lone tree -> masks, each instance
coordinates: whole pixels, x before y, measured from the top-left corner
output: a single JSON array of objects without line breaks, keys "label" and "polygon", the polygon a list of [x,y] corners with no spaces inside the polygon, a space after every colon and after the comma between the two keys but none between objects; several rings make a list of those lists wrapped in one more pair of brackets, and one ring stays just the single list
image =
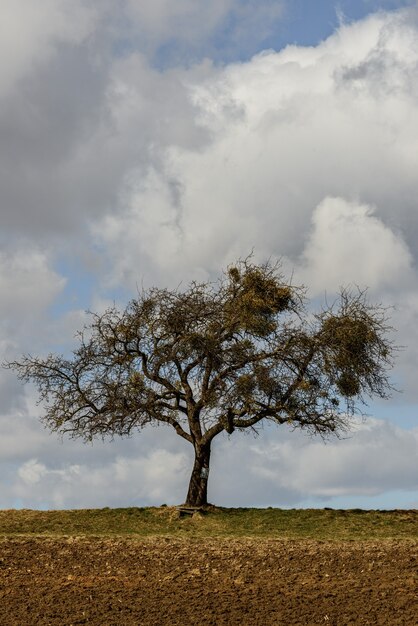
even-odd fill
[{"label": "lone tree", "polygon": [[45,405],[44,423],[52,430],[91,440],[97,436],[128,436],[150,423],[170,424],[179,435],[193,446],[195,458],[186,500],[188,506],[207,505],[207,490],[212,440],[219,434],[256,428],[263,419],[323,435],[340,434],[349,427],[350,418],[369,396],[389,397],[392,388],[386,374],[393,361],[394,347],[388,336],[390,329],[385,311],[381,306],[368,304],[365,292],[343,290],[338,301],[314,315],[305,308],[304,290],[285,281],[279,266],[268,263],[257,265],[249,258],[229,267],[217,283],[191,283],[186,290],[151,289],[143,292],[122,311],[114,307],[101,314],[92,314],[92,322],[78,334],[79,345],[70,359],[51,354],[46,358],[26,356],[20,361],[7,363],[6,367],[16,370],[20,379],[34,382]]}]

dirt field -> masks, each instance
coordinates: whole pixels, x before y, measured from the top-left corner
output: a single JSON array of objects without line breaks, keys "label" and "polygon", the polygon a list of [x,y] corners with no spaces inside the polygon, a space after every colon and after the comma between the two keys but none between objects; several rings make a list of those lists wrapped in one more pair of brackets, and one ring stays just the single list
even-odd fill
[{"label": "dirt field", "polygon": [[11,626],[91,624],[105,626],[144,625],[260,626],[277,625],[362,625],[371,624],[412,626],[418,624],[417,543],[409,541],[361,542],[326,542],[259,539],[221,539],[187,540],[163,538],[137,540],[69,539],[16,539],[0,541],[0,625]]}]

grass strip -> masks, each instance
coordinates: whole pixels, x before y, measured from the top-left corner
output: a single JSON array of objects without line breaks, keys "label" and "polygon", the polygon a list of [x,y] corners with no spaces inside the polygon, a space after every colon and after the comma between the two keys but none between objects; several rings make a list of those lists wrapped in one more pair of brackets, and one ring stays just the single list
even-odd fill
[{"label": "grass strip", "polygon": [[176,507],[161,507],[43,511],[27,510],[0,510],[0,537],[4,538],[20,536],[42,536],[53,537],[70,536],[125,537],[140,538],[154,536],[193,537],[237,537],[332,540],[368,540],[401,539],[418,540],[418,510],[398,510],[384,511],[378,510],[292,509],[216,508],[190,516],[180,517]]}]

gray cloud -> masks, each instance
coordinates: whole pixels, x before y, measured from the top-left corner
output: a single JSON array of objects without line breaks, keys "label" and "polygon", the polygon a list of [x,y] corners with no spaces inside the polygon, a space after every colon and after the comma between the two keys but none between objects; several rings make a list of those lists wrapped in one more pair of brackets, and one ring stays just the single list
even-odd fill
[{"label": "gray cloud", "polygon": [[[104,3],[40,0],[35,13],[29,0],[19,0],[5,12],[8,36],[0,37],[0,193],[2,213],[0,244],[0,345],[4,359],[21,353],[69,350],[74,332],[85,322],[85,314],[68,301],[62,313],[52,308],[64,294],[66,280],[59,263],[65,256],[89,267],[96,280],[91,289],[91,308],[102,310],[122,288],[135,294],[138,283],[172,285],[215,276],[222,266],[255,248],[256,259],[283,257],[296,282],[305,280],[315,296],[346,281],[370,285],[372,298],[399,305],[394,315],[399,343],[407,344],[395,372],[405,390],[402,402],[416,402],[415,373],[418,365],[417,280],[416,162],[418,121],[416,72],[418,60],[416,11],[380,14],[342,28],[324,43],[312,48],[290,46],[280,52],[266,51],[245,62],[218,65],[209,61],[189,62],[229,36],[233,50],[244,40],[258,43],[280,17],[281,3],[262,2],[253,21],[254,2],[150,3]],[[94,506],[178,502],[184,498],[191,453],[165,430],[145,432],[133,440],[89,448],[77,442],[58,443],[38,423],[33,389],[21,387],[10,372],[0,372],[1,409],[2,507],[18,501],[26,506]],[[373,420],[349,441],[324,445],[284,431],[264,432],[259,440],[240,438],[219,441],[215,447],[211,498],[219,504],[296,504],[306,499],[383,493],[385,489],[416,489],[416,434]],[[191,56],[183,68],[163,61],[170,49],[177,61],[188,46]],[[129,29],[128,18],[136,30],[137,40]],[[138,43],[146,26],[147,38]],[[387,456],[392,462],[381,470]]]},{"label": "gray cloud", "polygon": [[56,54],[56,47],[62,44],[77,45],[84,41],[95,30],[97,14],[93,7],[82,0],[39,0],[35,5],[29,0],[16,0],[2,7],[2,18],[0,26],[0,65],[1,69],[0,88],[0,98],[8,94],[17,92],[27,77],[31,75],[33,71],[49,62]]},{"label": "gray cloud", "polygon": [[[224,506],[299,506],[307,497],[321,505],[332,497],[355,496],[375,497],[387,491],[411,490],[411,500],[418,489],[417,477],[418,437],[417,429],[407,432],[381,420],[371,419],[366,425],[359,425],[349,440],[323,442],[286,429],[266,427],[257,438],[235,435],[215,442],[210,482],[210,500]],[[5,506],[14,498],[20,506],[58,508],[172,504],[178,503],[184,500],[192,464],[191,450],[168,429],[147,429],[130,440],[88,446],[73,441],[59,444],[27,419],[19,422],[13,436],[2,437],[2,492],[0,506]],[[17,435],[21,445],[16,448]]]},{"label": "gray cloud", "polygon": [[[183,83],[182,72],[168,72],[162,75],[150,68],[143,57],[136,55],[108,66],[95,65],[87,48],[64,46],[57,57],[25,81],[18,91],[5,98],[0,115],[0,138],[3,149],[0,153],[0,182],[2,190],[2,216],[3,236],[8,232],[51,243],[51,235],[59,240],[79,237],[86,231],[89,221],[115,209],[126,177],[133,168],[142,176],[153,162],[160,161],[161,152],[168,144],[195,147],[206,141],[206,132],[196,124],[193,105],[188,96],[187,85]],[[211,70],[202,67],[203,75]]]},{"label": "gray cloud", "polygon": [[263,446],[254,446],[254,453],[259,456],[259,461],[254,463],[254,470],[275,484],[286,486],[302,493],[321,498],[345,495],[376,495],[387,490],[403,489],[416,491],[418,487],[416,478],[418,466],[417,456],[418,436],[417,429],[407,432],[388,423],[370,418],[367,423],[358,426],[349,439],[328,442],[325,446],[322,441],[287,437],[281,442],[263,442]]}]

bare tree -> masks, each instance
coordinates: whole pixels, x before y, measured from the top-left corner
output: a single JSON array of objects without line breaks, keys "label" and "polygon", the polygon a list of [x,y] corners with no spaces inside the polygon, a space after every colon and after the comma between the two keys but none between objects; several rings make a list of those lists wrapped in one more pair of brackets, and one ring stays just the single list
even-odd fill
[{"label": "bare tree", "polygon": [[370,396],[388,397],[392,389],[386,373],[392,365],[394,351],[385,310],[379,305],[369,305],[365,292],[343,290],[338,301],[313,315],[306,309],[304,289],[285,282],[279,266],[268,263],[257,265],[250,258],[229,267],[217,283],[191,283],[186,290],[151,289],[143,292],[121,311],[114,307],[101,314],[92,314],[91,324],[78,334],[79,346],[69,359],[52,354],[45,358],[26,356],[5,366],[15,370],[22,381],[34,381],[45,406],[44,422],[51,430],[90,440],[98,436],[128,435],[150,423],[162,422],[173,427],[177,434],[193,446],[195,458],[186,500],[187,506],[207,505],[207,490],[212,440],[219,434],[258,428],[262,419],[323,435],[340,434],[349,428],[350,418]]}]

